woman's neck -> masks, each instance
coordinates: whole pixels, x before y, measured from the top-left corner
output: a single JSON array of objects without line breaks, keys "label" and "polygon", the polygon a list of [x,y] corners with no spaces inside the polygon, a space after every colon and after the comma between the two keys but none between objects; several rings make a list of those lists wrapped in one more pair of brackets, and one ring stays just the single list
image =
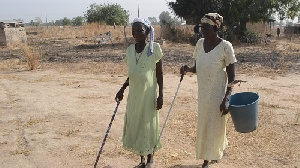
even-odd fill
[{"label": "woman's neck", "polygon": [[220,42],[220,37],[219,39],[218,35],[214,36],[211,36],[213,37],[207,38],[205,39],[208,44],[216,44]]},{"label": "woman's neck", "polygon": [[145,41],[143,44],[143,42],[141,43],[136,43],[135,45],[135,49],[137,53],[139,53],[143,51],[146,45]]}]

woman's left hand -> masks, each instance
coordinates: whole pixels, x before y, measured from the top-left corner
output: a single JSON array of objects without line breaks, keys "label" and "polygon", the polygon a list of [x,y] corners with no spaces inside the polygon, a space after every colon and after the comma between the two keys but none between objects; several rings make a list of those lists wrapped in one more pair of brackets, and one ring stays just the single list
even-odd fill
[{"label": "woman's left hand", "polygon": [[220,106],[220,110],[222,115],[220,116],[226,115],[229,111],[229,99],[226,97],[225,96]]},{"label": "woman's left hand", "polygon": [[159,96],[157,99],[157,105],[156,109],[158,110],[162,108],[163,102],[163,96]]}]

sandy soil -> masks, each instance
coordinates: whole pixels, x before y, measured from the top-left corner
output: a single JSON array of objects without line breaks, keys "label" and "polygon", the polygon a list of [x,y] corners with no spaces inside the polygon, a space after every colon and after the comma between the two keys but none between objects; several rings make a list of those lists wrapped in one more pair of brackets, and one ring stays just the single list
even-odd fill
[{"label": "sandy soil", "polygon": [[[74,167],[78,168],[93,167],[116,105],[114,97],[121,85],[126,79],[126,67],[121,63],[124,55],[124,46],[111,47],[105,46],[101,49],[80,44],[72,48],[60,44],[55,47],[65,47],[59,52],[60,48],[47,49],[44,45],[42,61],[37,70],[28,71],[26,64],[17,49],[1,48],[2,57],[0,61],[0,129],[0,167],[7,168],[23,168]],[[235,47],[239,63],[237,63],[237,79],[249,81],[234,88],[234,93],[250,91],[260,94],[259,107],[259,126],[253,133],[237,133],[230,118],[227,127],[228,133],[229,147],[220,163],[212,164],[211,168],[223,168],[282,167],[293,168],[300,167],[300,103],[299,44],[294,42],[289,45],[278,43],[274,46],[277,50],[271,47],[246,46]],[[195,145],[197,113],[197,81],[195,75],[188,75],[183,78],[178,94],[162,137],[163,148],[155,154],[155,168],[193,168],[200,167],[202,160],[195,160]],[[127,91],[124,99],[120,105],[99,161],[97,167],[115,168],[134,167],[139,161],[139,157],[123,150],[121,141],[123,122],[126,104]],[[160,121],[162,127],[179,83],[178,68],[184,63],[192,64],[191,55],[193,47],[185,45],[164,44],[163,49],[166,54],[164,68],[164,105],[160,113]],[[279,48],[292,46],[288,53]]]}]

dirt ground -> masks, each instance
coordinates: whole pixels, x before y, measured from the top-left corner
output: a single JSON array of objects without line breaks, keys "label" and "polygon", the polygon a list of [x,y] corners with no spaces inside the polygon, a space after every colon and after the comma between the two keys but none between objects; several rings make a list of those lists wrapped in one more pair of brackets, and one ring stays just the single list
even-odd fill
[{"label": "dirt ground", "polygon": [[[42,56],[37,70],[29,71],[23,53],[16,47],[1,47],[0,52],[0,137],[0,167],[7,168],[48,168],[52,167],[61,168],[72,167],[80,168],[93,167],[116,105],[114,98],[116,93],[126,79],[126,67],[122,61],[126,47],[122,44],[98,46],[87,44],[79,39],[51,39],[41,42],[30,40],[32,46],[39,44]],[[239,133],[235,131],[233,123],[230,116],[227,127],[227,134],[229,145],[223,158],[219,163],[213,164],[211,168],[232,168],[277,167],[300,168],[300,62],[300,39],[295,39],[291,41],[287,39],[273,39],[271,44],[265,46],[261,45],[249,46],[251,45],[234,46],[238,62],[236,66],[236,79],[248,81],[233,89],[234,93],[249,91],[259,93],[259,124],[257,130],[250,133]],[[189,74],[184,77],[162,137],[163,148],[155,154],[155,168],[193,168],[200,167],[202,160],[195,160],[195,147],[197,112],[197,84],[196,75]],[[166,42],[162,47],[164,54],[164,105],[160,113],[161,128],[164,123],[179,82],[180,77],[178,73],[179,67],[184,64],[193,65],[192,55],[193,47],[187,44],[174,44]],[[139,157],[124,150],[121,142],[123,122],[128,91],[125,91],[125,98],[120,104],[97,167],[116,168],[133,167],[139,163]]]}]

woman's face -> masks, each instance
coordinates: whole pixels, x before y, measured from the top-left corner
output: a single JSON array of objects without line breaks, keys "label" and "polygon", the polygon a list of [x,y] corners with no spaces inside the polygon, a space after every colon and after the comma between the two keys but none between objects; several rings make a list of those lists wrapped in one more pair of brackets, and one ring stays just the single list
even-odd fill
[{"label": "woman's face", "polygon": [[133,23],[132,28],[132,35],[135,40],[136,43],[145,42],[146,39],[148,34],[146,26],[144,24],[137,22],[135,23]]},{"label": "woman's face", "polygon": [[204,38],[208,38],[212,37],[216,34],[215,27],[207,23],[202,23],[201,26],[201,31]]}]

